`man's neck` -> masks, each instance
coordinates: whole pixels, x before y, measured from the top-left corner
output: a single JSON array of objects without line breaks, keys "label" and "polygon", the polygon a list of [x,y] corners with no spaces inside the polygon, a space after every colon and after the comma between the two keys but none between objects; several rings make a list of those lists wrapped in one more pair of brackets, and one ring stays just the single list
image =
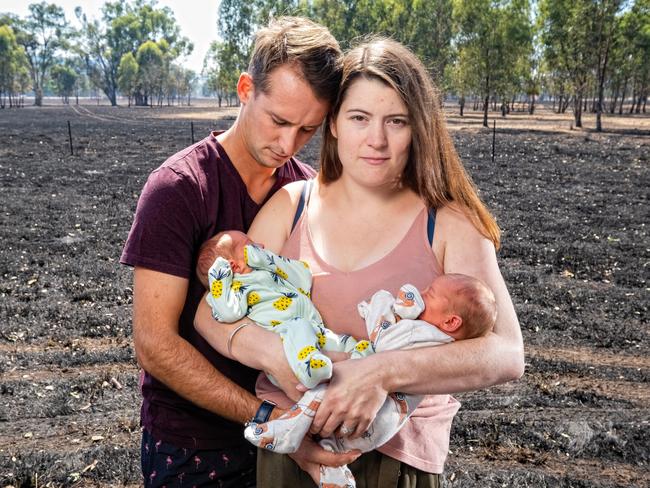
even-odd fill
[{"label": "man's neck", "polygon": [[218,141],[227,153],[230,160],[242,179],[251,198],[258,203],[262,202],[275,182],[276,178],[276,168],[267,168],[259,164],[251,155],[244,143],[237,128],[237,123],[230,128],[216,137]]}]

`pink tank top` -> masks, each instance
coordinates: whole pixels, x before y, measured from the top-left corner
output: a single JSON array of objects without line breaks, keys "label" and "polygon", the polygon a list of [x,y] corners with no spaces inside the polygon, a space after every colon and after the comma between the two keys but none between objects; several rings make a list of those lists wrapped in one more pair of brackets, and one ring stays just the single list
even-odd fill
[{"label": "pink tank top", "polygon": [[[337,333],[349,334],[357,339],[368,338],[365,325],[357,310],[357,303],[370,298],[378,289],[385,289],[396,295],[402,283],[410,283],[422,290],[442,272],[429,243],[427,233],[428,213],[423,209],[399,244],[388,254],[376,262],[364,268],[350,272],[340,271],[323,261],[313,246],[305,209],[280,253],[286,257],[308,261],[313,274],[312,300],[321,314],[327,327]],[[425,398],[404,427],[387,443],[378,449],[382,453],[426,472],[442,473],[448,451],[451,423],[460,406],[459,402],[449,395],[430,395]],[[285,408],[293,403],[261,374],[257,384],[257,396],[274,401]]]}]

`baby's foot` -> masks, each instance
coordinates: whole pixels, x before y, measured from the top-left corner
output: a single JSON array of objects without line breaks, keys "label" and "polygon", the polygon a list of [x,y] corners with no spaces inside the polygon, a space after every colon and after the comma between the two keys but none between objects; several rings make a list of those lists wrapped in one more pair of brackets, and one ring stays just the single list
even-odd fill
[{"label": "baby's foot", "polygon": [[[356,485],[354,477],[348,467],[344,465],[337,467],[333,467],[322,465],[320,467],[320,479],[319,488],[355,488]],[[335,448],[336,442],[331,438],[321,439],[319,443],[324,449],[333,452],[342,452]]]},{"label": "baby's foot", "polygon": [[325,386],[321,385],[305,393],[299,402],[277,419],[261,424],[250,423],[244,431],[245,438],[256,446],[281,453],[293,453],[298,449],[313,420],[315,413],[319,406],[325,391]]},{"label": "baby's foot", "polygon": [[294,372],[298,379],[306,388],[311,389],[315,387],[319,384],[328,380],[332,377],[332,362],[330,358],[317,351],[312,352],[312,353],[300,363],[296,365],[298,370]]},{"label": "baby's foot", "polygon": [[319,488],[356,488],[355,480],[349,468],[345,465],[337,467],[333,467],[322,465],[320,467],[320,479]]}]

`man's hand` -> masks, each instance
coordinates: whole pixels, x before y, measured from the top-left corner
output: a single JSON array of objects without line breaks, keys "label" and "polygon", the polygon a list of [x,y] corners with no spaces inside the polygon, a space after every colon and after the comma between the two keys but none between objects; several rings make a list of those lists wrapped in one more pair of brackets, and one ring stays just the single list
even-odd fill
[{"label": "man's hand", "polygon": [[301,445],[296,452],[289,455],[301,469],[309,474],[317,485],[319,485],[320,479],[320,465],[335,466],[340,466],[351,463],[361,455],[361,451],[357,450],[350,451],[346,453],[336,453],[328,451],[322,448],[309,436],[305,436]]},{"label": "man's hand", "polygon": [[360,437],[367,430],[386,399],[388,393],[384,387],[381,374],[383,370],[376,361],[377,355],[365,358],[335,363],[333,375],[323,400],[315,416],[310,432],[325,437],[331,436],[337,429],[340,434],[352,439]]}]

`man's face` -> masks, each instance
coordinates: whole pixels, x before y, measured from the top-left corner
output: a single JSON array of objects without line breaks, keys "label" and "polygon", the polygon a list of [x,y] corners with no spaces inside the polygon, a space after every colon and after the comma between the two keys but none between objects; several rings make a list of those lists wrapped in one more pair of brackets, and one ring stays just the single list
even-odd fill
[{"label": "man's face", "polygon": [[242,104],[240,115],[241,132],[244,144],[253,159],[260,165],[267,168],[278,168],[307,143],[321,124],[329,108],[329,103],[317,98],[308,83],[289,66],[283,65],[273,70],[268,77],[269,84],[266,93],[255,88],[248,74],[242,74],[249,80],[240,80],[240,87],[245,82],[239,93]]}]

